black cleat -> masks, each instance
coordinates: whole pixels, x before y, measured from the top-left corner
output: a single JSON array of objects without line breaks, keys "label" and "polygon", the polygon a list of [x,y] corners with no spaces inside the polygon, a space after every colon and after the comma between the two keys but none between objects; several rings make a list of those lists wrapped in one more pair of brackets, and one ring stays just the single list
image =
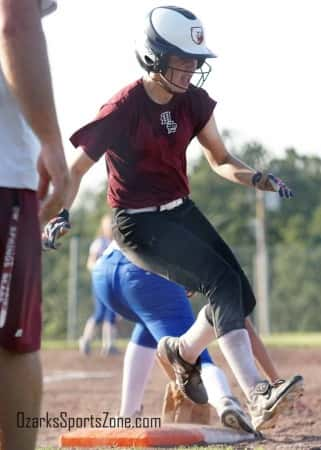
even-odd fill
[{"label": "black cleat", "polygon": [[175,373],[176,383],[179,388],[187,398],[198,404],[205,404],[208,402],[208,398],[206,390],[201,379],[201,367],[199,357],[195,364],[191,364],[183,360],[179,354],[179,338],[175,337],[164,337],[159,341],[157,349],[159,358],[163,366],[171,366]]},{"label": "black cleat", "polygon": [[253,427],[250,417],[244,412],[240,404],[236,398],[232,397],[224,397],[216,408],[218,414],[220,418],[222,424],[226,427],[232,428],[238,431],[256,434],[256,432]]},{"label": "black cleat", "polygon": [[288,380],[280,380],[273,384],[271,384],[267,381],[263,381],[257,384],[251,394],[251,399],[249,403],[249,408],[255,430],[259,430],[270,427],[274,425],[280,413],[284,412],[290,408],[294,403],[303,393],[303,377],[299,375],[296,375]]}]

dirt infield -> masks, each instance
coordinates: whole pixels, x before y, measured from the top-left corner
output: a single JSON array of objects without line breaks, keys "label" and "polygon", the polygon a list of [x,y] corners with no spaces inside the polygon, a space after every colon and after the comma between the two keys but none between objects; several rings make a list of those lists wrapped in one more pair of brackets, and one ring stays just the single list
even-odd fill
[{"label": "dirt infield", "polygon": [[[116,416],[119,407],[122,361],[123,355],[104,357],[97,352],[88,357],[80,355],[77,351],[69,350],[46,350],[42,355],[45,377],[42,416],[48,418],[39,431],[38,446],[43,447],[48,446],[57,447],[59,435],[67,430],[64,427],[68,419],[72,421],[76,418],[95,417],[104,417],[104,411],[109,412],[110,416]],[[245,447],[250,448],[259,447],[269,449],[321,449],[321,353],[319,349],[271,349],[271,353],[283,377],[300,372],[305,377],[305,394],[294,416],[282,418],[274,429],[265,432],[266,440]],[[144,410],[145,416],[154,417],[160,415],[162,400],[166,379],[161,370],[155,366],[150,383],[147,388],[144,401]],[[214,348],[212,354],[218,364],[225,368],[225,362],[222,358],[218,349]],[[227,371],[236,394],[242,399],[242,395],[231,376]],[[59,417],[61,421],[55,423],[54,417]],[[218,425],[218,421],[214,418],[214,423]]]}]

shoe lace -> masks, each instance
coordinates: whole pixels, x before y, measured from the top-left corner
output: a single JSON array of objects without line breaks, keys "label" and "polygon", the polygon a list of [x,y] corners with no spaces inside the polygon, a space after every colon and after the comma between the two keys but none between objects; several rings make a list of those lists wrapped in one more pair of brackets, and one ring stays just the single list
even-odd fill
[{"label": "shoe lace", "polygon": [[199,375],[200,373],[200,368],[198,364],[192,365],[184,361],[183,367],[173,367],[175,372],[178,374],[181,381],[181,384],[185,386],[187,384],[192,380],[190,379],[195,377],[198,381],[198,384],[202,384],[202,382]]},{"label": "shoe lace", "polygon": [[269,383],[269,385],[266,392],[265,391],[264,396],[268,398],[268,400],[271,396],[272,390],[275,388],[277,388],[282,385],[285,381],[284,379],[278,379],[273,383]]}]

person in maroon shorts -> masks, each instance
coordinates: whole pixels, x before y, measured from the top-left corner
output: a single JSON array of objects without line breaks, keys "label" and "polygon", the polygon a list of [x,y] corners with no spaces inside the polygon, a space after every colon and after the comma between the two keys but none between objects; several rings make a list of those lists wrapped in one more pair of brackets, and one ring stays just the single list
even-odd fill
[{"label": "person in maroon shorts", "polygon": [[[56,0],[0,0],[0,204],[0,408],[1,450],[33,450],[36,444],[37,428],[26,427],[28,419],[39,416],[42,386],[42,375],[39,355],[41,331],[41,239],[39,215],[42,222],[46,221],[61,208],[63,191],[68,187],[68,173],[54,105],[46,47],[40,18],[56,8]],[[39,212],[37,192],[39,182],[39,196],[43,200]],[[47,195],[50,181],[53,187],[51,194]]]},{"label": "person in maroon shorts", "polygon": [[[179,338],[165,337],[160,341],[158,349],[161,360],[175,369],[177,383],[185,394],[194,402],[202,404],[208,401],[200,376],[199,356],[215,336],[224,355],[247,399],[254,428],[258,430],[269,426],[284,409],[288,401],[301,392],[303,380],[300,374],[274,384],[263,379],[255,364],[250,338],[245,326],[246,318],[253,312],[256,300],[248,279],[231,250],[214,227],[191,200],[186,167],[186,150],[191,140],[196,137],[200,143],[210,166],[214,172],[229,181],[252,188],[277,192],[281,197],[292,198],[292,192],[280,178],[253,169],[228,152],[219,134],[214,115],[216,103],[201,86],[211,70],[206,60],[215,56],[206,45],[202,23],[192,12],[171,5],[153,8],[147,16],[141,39],[137,41],[136,54],[139,62],[145,71],[145,76],[125,87],[102,107],[96,119],[74,133],[71,140],[75,147],[80,147],[80,154],[71,168],[71,187],[64,204],[66,210],[71,206],[83,174],[104,154],[108,171],[108,200],[113,210],[114,239],[130,261],[144,269],[161,275],[207,297],[208,303],[200,312],[194,325]],[[47,230],[49,245],[58,234],[60,217],[53,221]],[[190,82],[197,77],[196,84]]]}]

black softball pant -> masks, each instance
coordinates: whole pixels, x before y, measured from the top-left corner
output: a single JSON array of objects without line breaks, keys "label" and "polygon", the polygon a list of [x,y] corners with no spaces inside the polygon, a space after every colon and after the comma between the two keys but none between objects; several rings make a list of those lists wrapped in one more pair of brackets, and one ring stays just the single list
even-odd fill
[{"label": "black softball pant", "polygon": [[248,280],[231,250],[214,228],[191,200],[187,199],[183,204],[169,211],[129,214],[123,209],[113,209],[113,232],[115,240],[126,255],[132,262],[146,270],[159,274],[183,286],[192,291],[197,291],[205,295],[209,301],[211,317],[207,317],[213,325],[217,338],[233,330],[245,327],[244,319],[254,310],[256,302],[254,295]]}]

